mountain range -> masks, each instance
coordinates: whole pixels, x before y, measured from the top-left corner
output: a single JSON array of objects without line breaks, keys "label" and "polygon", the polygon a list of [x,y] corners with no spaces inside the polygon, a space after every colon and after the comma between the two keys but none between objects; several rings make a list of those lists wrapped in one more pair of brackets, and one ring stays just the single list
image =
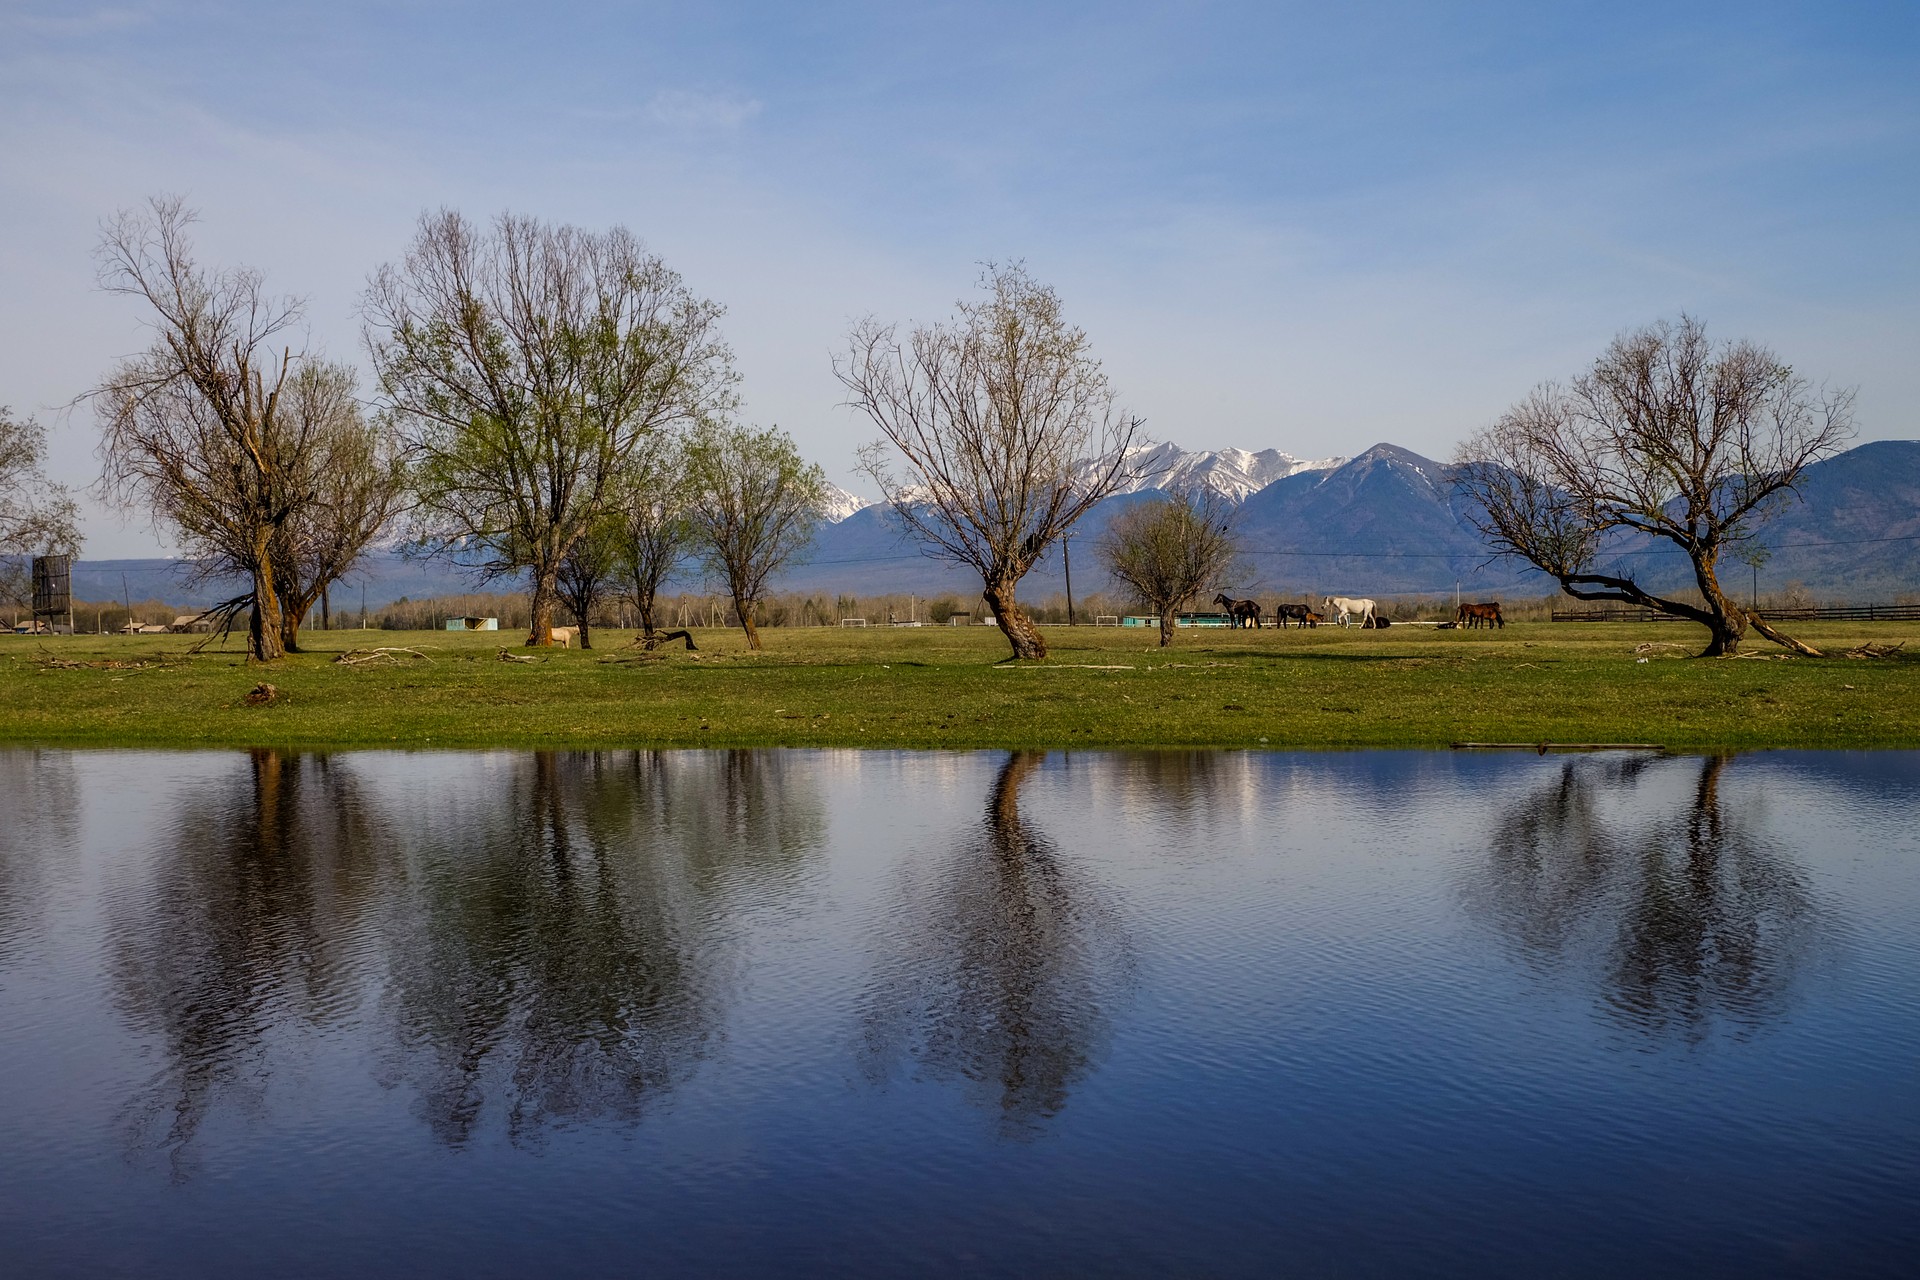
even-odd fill
[{"label": "mountain range", "polygon": [[[1493,557],[1461,509],[1453,467],[1383,442],[1352,458],[1305,464],[1279,452],[1160,453],[1167,470],[1100,503],[1075,527],[1067,547],[1080,596],[1108,586],[1094,555],[1100,536],[1117,511],[1181,483],[1231,477],[1217,489],[1237,503],[1235,528],[1244,552],[1234,591],[1271,597],[1437,593],[1544,595],[1557,589],[1551,579],[1513,560]],[[1759,574],[1763,593],[1799,581],[1815,598],[1867,600],[1920,590],[1920,442],[1883,440],[1859,446],[1809,468],[1794,499],[1768,522],[1759,540],[1772,553]],[[920,557],[885,507],[870,505],[820,532],[812,561],[788,574],[783,587],[807,591],[976,593],[979,583],[964,571]],[[1625,568],[1653,590],[1682,590],[1692,581],[1689,563],[1670,543],[1620,537],[1609,544],[1601,568]],[[1063,557],[1055,552],[1023,582],[1023,596],[1041,598],[1065,589]],[[1750,581],[1747,565],[1727,557],[1721,575],[1730,588]],[[1242,460],[1269,459],[1274,478],[1248,492],[1257,473]]]},{"label": "mountain range", "polygon": [[[1453,592],[1477,596],[1550,593],[1552,581],[1509,560],[1494,559],[1461,511],[1452,467],[1384,442],[1348,459],[1302,460],[1275,449],[1196,452],[1164,444],[1141,450],[1131,461],[1141,477],[1095,507],[1074,529],[1065,549],[1080,597],[1109,586],[1095,556],[1098,540],[1115,513],[1172,487],[1203,483],[1234,504],[1244,563],[1232,590],[1269,597]],[[1798,581],[1817,599],[1883,600],[1920,589],[1920,440],[1866,443],[1807,469],[1796,500],[1771,519],[1759,539],[1772,553],[1759,572],[1762,593]],[[841,492],[806,562],[783,575],[776,590],[828,594],[977,594],[980,582],[969,571],[928,558],[904,535],[890,509]],[[157,560],[79,561],[74,570],[76,596],[87,600],[160,599],[186,606],[201,606],[237,592],[229,583],[184,590],[178,561]],[[478,585],[449,566],[380,552],[334,594],[341,608],[358,608],[363,589],[368,606],[474,590]],[[1672,591],[1691,581],[1685,557],[1643,539],[1610,544],[1604,564],[1630,567],[1648,587]],[[1023,582],[1022,595],[1037,600],[1065,589],[1065,563],[1057,550]],[[1730,588],[1749,582],[1747,565],[1727,559],[1721,573]]]}]

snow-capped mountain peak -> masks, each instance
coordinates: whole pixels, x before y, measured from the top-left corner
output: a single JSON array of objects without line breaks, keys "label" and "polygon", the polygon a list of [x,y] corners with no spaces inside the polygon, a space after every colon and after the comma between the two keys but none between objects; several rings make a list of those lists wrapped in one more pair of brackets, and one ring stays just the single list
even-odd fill
[{"label": "snow-capped mountain peak", "polygon": [[1129,449],[1126,465],[1133,476],[1117,492],[1128,493],[1151,489],[1170,490],[1203,485],[1236,504],[1278,480],[1303,471],[1331,470],[1346,460],[1342,458],[1304,460],[1274,448],[1255,452],[1233,447],[1214,451],[1186,451],[1169,442]]},{"label": "snow-capped mountain peak", "polygon": [[[1233,447],[1211,451],[1187,451],[1169,442],[1133,447],[1126,452],[1125,469],[1129,474],[1113,492],[1125,494],[1154,490],[1168,491],[1202,485],[1236,505],[1276,481],[1302,472],[1331,471],[1346,462],[1348,458],[1302,459],[1275,448],[1254,452]],[[827,523],[838,523],[874,503],[830,484],[828,500],[821,509]],[[1104,472],[1104,465],[1088,461],[1078,468],[1083,479]],[[925,491],[919,486],[907,486],[899,496],[908,503],[920,500]]]},{"label": "snow-capped mountain peak", "polygon": [[820,506],[821,517],[828,523],[837,523],[873,504],[871,500],[859,497],[835,485],[827,484],[825,499]]}]

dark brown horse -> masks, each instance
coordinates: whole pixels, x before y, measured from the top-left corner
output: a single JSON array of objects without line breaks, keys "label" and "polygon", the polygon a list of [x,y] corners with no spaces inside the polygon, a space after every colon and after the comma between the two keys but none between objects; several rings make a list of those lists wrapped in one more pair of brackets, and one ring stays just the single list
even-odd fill
[{"label": "dark brown horse", "polygon": [[1257,629],[1261,626],[1261,611],[1258,601],[1251,599],[1234,599],[1222,593],[1214,598],[1213,603],[1221,606],[1227,613],[1232,621],[1231,625],[1236,628],[1250,625]]},{"label": "dark brown horse", "polygon": [[1504,623],[1499,602],[1462,603],[1458,607],[1455,620],[1457,625],[1473,628],[1483,626],[1504,628]]},{"label": "dark brown horse", "polygon": [[1316,617],[1308,605],[1296,603],[1281,603],[1275,607],[1276,624],[1284,630],[1290,618],[1303,628],[1309,625],[1309,617]]}]

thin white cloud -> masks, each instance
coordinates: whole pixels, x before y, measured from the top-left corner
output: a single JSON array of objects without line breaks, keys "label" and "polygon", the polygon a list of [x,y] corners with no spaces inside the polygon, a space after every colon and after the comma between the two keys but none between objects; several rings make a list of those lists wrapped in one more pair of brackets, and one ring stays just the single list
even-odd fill
[{"label": "thin white cloud", "polygon": [[99,35],[148,25],[155,15],[148,9],[122,6],[97,8],[85,12],[56,14],[18,12],[4,18],[6,25],[25,33],[58,38],[70,38]]},{"label": "thin white cloud", "polygon": [[763,105],[759,100],[736,95],[675,89],[664,89],[655,93],[645,108],[646,118],[657,124],[683,129],[730,130],[739,129],[761,113]]}]

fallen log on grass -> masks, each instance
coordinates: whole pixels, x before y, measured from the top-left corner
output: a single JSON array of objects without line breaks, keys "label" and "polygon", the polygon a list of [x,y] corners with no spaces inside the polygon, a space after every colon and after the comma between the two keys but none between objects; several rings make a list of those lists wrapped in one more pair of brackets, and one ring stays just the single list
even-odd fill
[{"label": "fallen log on grass", "polygon": [[369,649],[353,649],[339,655],[332,661],[338,665],[360,666],[378,664],[402,665],[401,654],[431,662],[431,658],[418,650],[402,647],[380,647]]},{"label": "fallen log on grass", "polygon": [[651,652],[662,646],[675,640],[685,641],[685,649],[689,652],[698,651],[689,630],[675,630],[663,632],[655,632],[642,637],[636,637],[630,644],[641,648],[645,651]]}]

